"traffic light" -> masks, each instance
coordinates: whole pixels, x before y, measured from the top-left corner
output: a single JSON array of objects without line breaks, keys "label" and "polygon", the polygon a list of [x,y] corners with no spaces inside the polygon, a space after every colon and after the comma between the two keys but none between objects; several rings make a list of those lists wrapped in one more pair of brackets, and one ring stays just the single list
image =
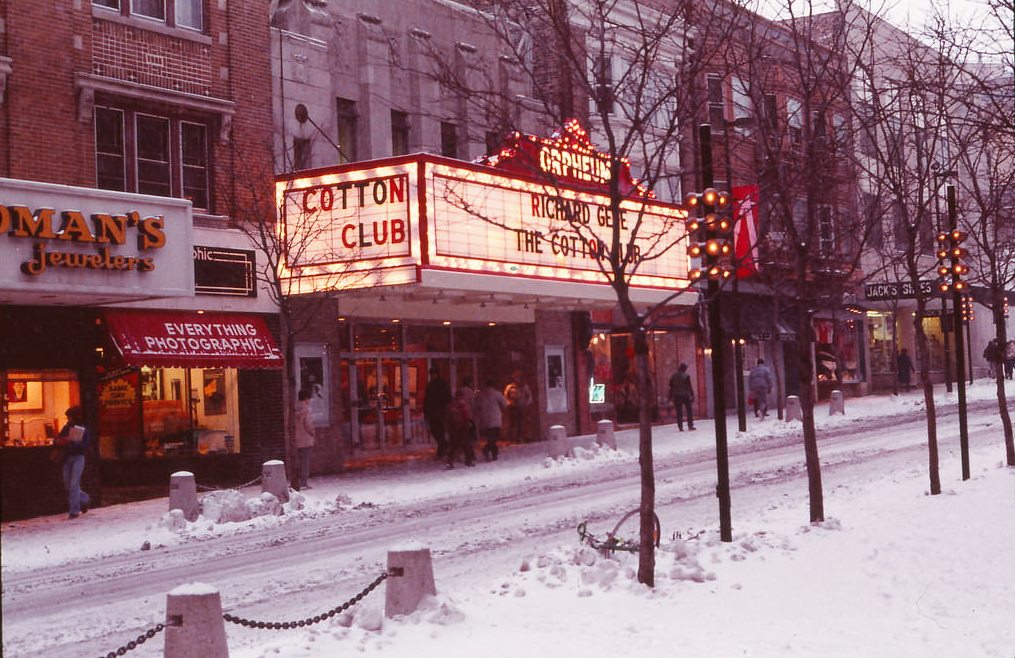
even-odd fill
[{"label": "traffic light", "polygon": [[939,288],[940,292],[947,292],[952,290],[960,292],[967,288],[967,283],[963,278],[969,271],[969,267],[961,261],[968,258],[968,252],[959,245],[965,240],[965,234],[956,228],[948,232],[940,232],[937,237],[938,248],[937,253],[938,262]]},{"label": "traffic light", "polygon": [[963,323],[968,324],[975,319],[975,315],[973,298],[965,294],[962,298],[961,312]]},{"label": "traffic light", "polygon": [[723,280],[733,275],[732,255],[733,251],[732,233],[733,229],[729,193],[717,191],[713,188],[707,188],[704,192],[687,194],[684,205],[688,212],[686,226],[689,239],[688,254],[699,262],[693,264],[689,274],[692,281],[706,278],[710,280]]}]

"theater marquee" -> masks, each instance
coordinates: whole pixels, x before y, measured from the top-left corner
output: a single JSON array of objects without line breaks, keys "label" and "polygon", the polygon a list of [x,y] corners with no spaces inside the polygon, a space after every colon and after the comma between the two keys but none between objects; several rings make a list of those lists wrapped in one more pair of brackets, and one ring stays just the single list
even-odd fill
[{"label": "theater marquee", "polygon": [[[289,255],[281,269],[296,293],[418,282],[423,270],[490,274],[527,279],[605,285],[608,256],[615,250],[629,266],[631,286],[671,290],[687,286],[688,258],[683,240],[685,212],[680,207],[655,201],[631,178],[628,163],[614,163],[595,151],[575,123],[569,124],[563,136],[545,139],[514,134],[499,155],[487,159],[485,166],[424,154],[387,159],[282,177],[275,184],[281,220],[279,230]],[[614,179],[624,195],[618,214],[611,210],[608,186]]]}]

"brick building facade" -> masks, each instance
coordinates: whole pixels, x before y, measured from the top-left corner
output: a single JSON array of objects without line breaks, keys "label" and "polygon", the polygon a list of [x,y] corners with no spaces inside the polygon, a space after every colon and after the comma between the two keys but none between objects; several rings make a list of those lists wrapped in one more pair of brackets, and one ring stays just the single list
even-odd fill
[{"label": "brick building facade", "polygon": [[[197,324],[205,311],[249,328],[259,341],[277,333],[276,309],[253,275],[260,259],[238,224],[270,220],[271,150],[271,80],[269,2],[82,0],[62,2],[10,0],[0,5],[0,199],[6,220],[0,242],[5,264],[0,276],[0,303],[3,307],[0,372],[3,382],[3,518],[58,511],[67,504],[54,468],[40,456],[61,424],[65,404],[80,403],[97,437],[87,460],[85,487],[106,503],[137,495],[164,494],[169,471],[191,469],[206,483],[246,481],[257,475],[263,460],[284,457],[280,365],[271,358],[260,364],[196,353],[155,363],[127,356],[109,335],[110,318],[120,312],[155,322]],[[147,252],[130,253],[132,232],[143,220],[156,220],[163,243],[138,245]],[[33,275],[20,266],[48,250],[49,268]],[[122,384],[131,396],[114,404],[109,397]],[[99,221],[105,221],[111,233],[98,234]],[[92,217],[75,223],[76,211]]]}]

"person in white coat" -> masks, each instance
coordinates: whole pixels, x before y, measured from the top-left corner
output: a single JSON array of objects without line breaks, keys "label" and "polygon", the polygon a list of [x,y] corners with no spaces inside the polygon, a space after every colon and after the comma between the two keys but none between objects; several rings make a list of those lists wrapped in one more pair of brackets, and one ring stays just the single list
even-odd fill
[{"label": "person in white coat", "polygon": [[508,401],[501,392],[494,387],[492,380],[487,379],[475,398],[476,417],[479,435],[487,441],[482,450],[487,461],[497,460],[498,454],[498,448],[497,441],[500,437],[504,413],[508,406]]},{"label": "person in white coat", "polygon": [[315,442],[315,432],[312,417],[312,411],[310,405],[310,391],[301,388],[298,395],[298,402],[295,414],[295,431],[294,442],[297,450],[299,462],[299,490],[309,488],[308,481],[310,470],[310,461],[312,449]]}]

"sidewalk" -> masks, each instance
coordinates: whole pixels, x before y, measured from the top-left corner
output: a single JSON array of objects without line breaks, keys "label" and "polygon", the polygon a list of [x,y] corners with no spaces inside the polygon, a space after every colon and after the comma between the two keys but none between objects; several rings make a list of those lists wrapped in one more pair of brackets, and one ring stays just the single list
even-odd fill
[{"label": "sidewalk", "polygon": [[[311,478],[311,489],[295,495],[304,505],[287,504],[285,516],[257,517],[246,522],[215,524],[202,519],[174,532],[163,519],[168,513],[168,481],[165,497],[98,508],[70,522],[63,514],[5,523],[0,528],[0,544],[4,574],[99,556],[138,551],[146,541],[153,547],[178,545],[196,540],[252,532],[271,526],[346,512],[360,506],[376,506],[465,495],[525,481],[535,486],[540,480],[595,470],[607,463],[638,461],[638,429],[616,431],[618,450],[601,452],[586,459],[550,460],[545,442],[505,446],[497,462],[478,461],[477,468],[445,470],[444,464],[426,456],[416,460]],[[826,429],[847,427],[860,419],[917,414],[923,409],[922,392],[914,391],[896,396],[882,395],[846,399],[846,415],[829,416],[827,401],[816,406],[815,421],[819,433]],[[713,419],[698,419],[695,431],[679,432],[674,424],[653,427],[653,451],[659,457],[709,449],[716,443]],[[748,431],[738,432],[736,413],[727,414],[727,434],[730,447],[800,433],[800,421],[781,422],[772,414],[762,422],[748,415]],[[968,402],[995,400],[994,382],[983,379],[966,389]],[[935,390],[938,410],[957,405],[957,393],[947,394],[942,385]],[[1015,382],[1005,381],[1009,403],[1015,413]],[[241,490],[246,498],[260,496],[259,485]]]}]

